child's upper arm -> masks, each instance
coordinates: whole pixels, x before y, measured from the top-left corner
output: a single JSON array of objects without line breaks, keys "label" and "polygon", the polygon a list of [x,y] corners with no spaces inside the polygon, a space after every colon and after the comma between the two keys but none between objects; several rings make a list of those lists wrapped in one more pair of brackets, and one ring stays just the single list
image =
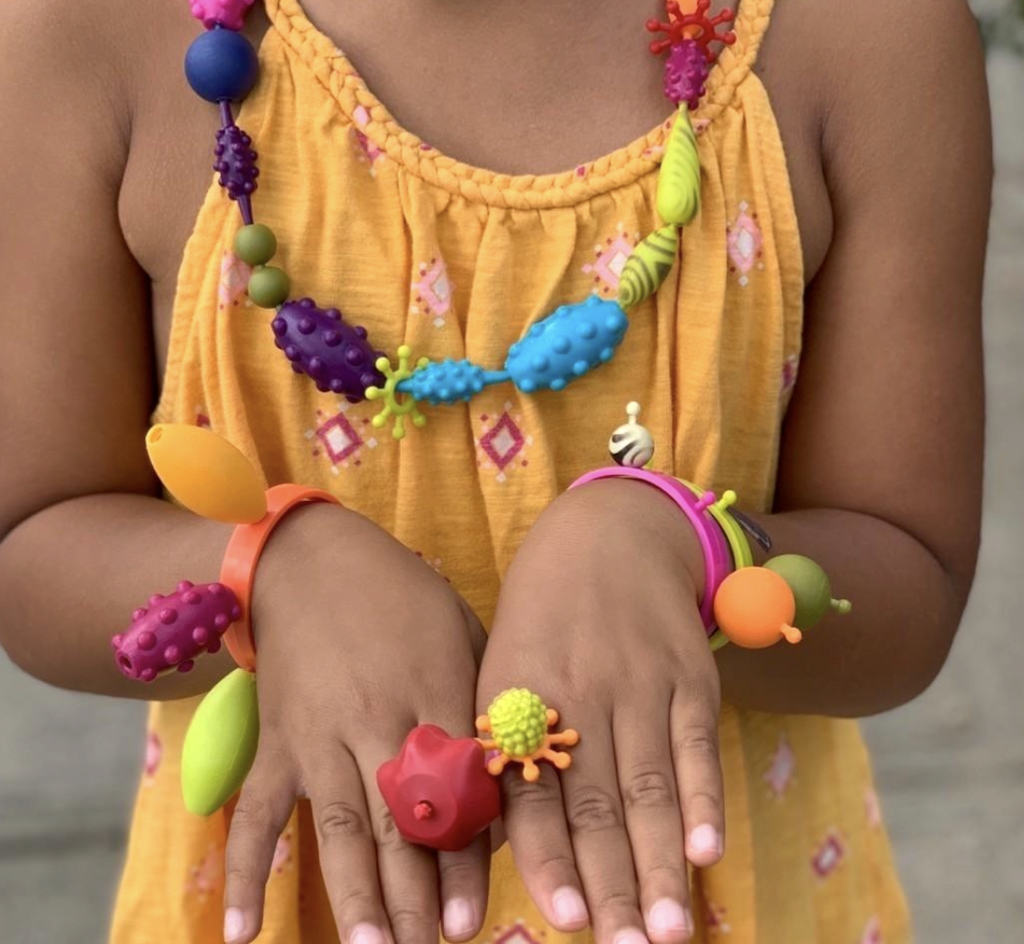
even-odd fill
[{"label": "child's upper arm", "polygon": [[838,1],[824,4],[821,68],[833,93],[822,136],[825,170],[835,218],[834,237],[823,267],[808,290],[804,352],[797,387],[784,432],[777,509],[828,507],[865,512],[898,526],[925,545],[965,593],[973,571],[979,523],[984,421],[981,334],[981,292],[992,172],[989,116],[983,54],[973,19],[964,0],[936,0],[916,9],[875,0],[852,4]]},{"label": "child's upper arm", "polygon": [[118,192],[131,134],[123,57],[131,35],[119,10],[125,0],[5,0],[0,7],[0,281],[4,294],[0,317],[0,421],[3,460],[0,464],[0,539],[23,519],[58,501],[94,492],[153,491],[153,480],[144,456],[143,436],[152,400],[152,356],[145,278],[123,241],[118,219]]}]

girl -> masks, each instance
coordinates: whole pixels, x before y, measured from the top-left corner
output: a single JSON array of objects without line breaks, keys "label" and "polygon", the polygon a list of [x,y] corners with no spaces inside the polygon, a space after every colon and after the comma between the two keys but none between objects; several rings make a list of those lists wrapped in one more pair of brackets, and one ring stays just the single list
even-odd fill
[{"label": "girl", "polygon": [[[245,285],[250,271],[232,250],[236,208],[209,179],[211,107],[189,93],[179,62],[200,29],[183,0],[5,0],[0,18],[0,284],[6,286],[0,400],[5,460],[0,468],[0,626],[4,648],[26,671],[61,687],[154,699],[145,774],[111,935],[116,944],[271,941],[419,944],[447,940],[676,942],[906,942],[911,934],[854,717],[885,710],[920,694],[943,664],[971,583],[978,537],[983,416],[979,313],[991,167],[982,54],[963,0],[932,2],[926,12],[881,1],[744,0],[694,117],[702,170],[702,211],[684,232],[682,256],[656,296],[637,308],[617,359],[564,392],[529,396],[498,386],[457,407],[440,408],[402,443],[369,424],[378,407],[323,393],[288,369]],[[244,33],[259,49],[260,79],[237,116],[261,156],[257,216],[275,232],[294,293],[338,304],[381,348],[496,363],[529,326],[557,305],[593,294],[612,299],[635,241],[658,226],[654,192],[669,114],[644,20],[666,17],[660,3],[444,0],[267,0],[250,11]],[[118,675],[107,642],[141,598],[182,578],[214,580],[231,530],[162,501],[142,445],[151,418],[211,426],[257,462],[269,484],[292,481],[331,490],[345,507],[318,505],[289,515],[267,546],[253,596],[262,732],[256,761],[234,810],[201,820],[184,812],[178,785],[182,737],[199,695],[232,667],[222,655],[144,687]],[[820,560],[856,611],[793,648],[710,653],[698,612],[703,563],[693,530],[662,495],[624,480],[564,489],[606,459],[603,445],[629,399],[642,401],[659,468],[717,490],[732,486],[776,545]],[[510,684],[541,691],[584,736],[570,771],[504,783],[506,846],[433,855],[398,838],[373,778],[416,722],[471,734],[474,710]]]}]

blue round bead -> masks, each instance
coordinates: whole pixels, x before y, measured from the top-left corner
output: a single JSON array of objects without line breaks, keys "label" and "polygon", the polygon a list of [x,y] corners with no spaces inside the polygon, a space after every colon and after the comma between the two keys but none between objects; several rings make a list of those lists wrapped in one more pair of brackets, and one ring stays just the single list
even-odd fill
[{"label": "blue round bead", "polygon": [[253,88],[258,76],[258,57],[251,43],[239,33],[230,30],[218,28],[204,33],[197,37],[190,46],[185,56],[185,73],[190,86],[201,97],[211,102],[239,101]]}]

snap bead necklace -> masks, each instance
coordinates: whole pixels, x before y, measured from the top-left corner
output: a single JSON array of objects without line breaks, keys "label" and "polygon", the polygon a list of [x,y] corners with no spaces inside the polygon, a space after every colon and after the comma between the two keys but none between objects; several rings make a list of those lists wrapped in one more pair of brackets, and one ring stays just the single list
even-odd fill
[{"label": "snap bead necklace", "polygon": [[690,111],[698,106],[715,54],[710,45],[734,43],[732,10],[708,16],[711,0],[667,0],[665,21],[647,20],[647,30],[664,36],[649,43],[652,54],[667,53],[664,71],[664,93],[677,106],[657,182],[656,209],[662,224],[636,246],[623,267],[615,300],[592,295],[581,301],[561,306],[530,327],[523,338],[511,345],[502,367],[489,369],[467,360],[414,358],[409,345],[400,345],[395,361],[374,347],[364,327],[350,325],[337,307],[322,308],[311,298],[290,298],[291,280],[281,268],[269,264],[277,252],[277,239],[270,228],[254,220],[252,196],[257,189],[259,170],[251,137],[235,123],[232,105],[245,97],[258,80],[259,66],[256,50],[240,32],[252,0],[189,0],[192,14],[207,28],[190,46],[185,57],[185,75],[195,93],[220,107],[220,127],[216,134],[214,171],[228,196],[238,204],[243,223],[234,240],[234,253],[253,269],[246,289],[253,304],[276,312],[270,323],[274,340],[297,374],[306,375],[320,391],[344,396],[350,401],[381,400],[382,408],[371,421],[379,429],[391,423],[394,438],[402,439],[410,425],[421,428],[427,421],[418,404],[445,405],[466,401],[489,386],[509,382],[525,395],[544,390],[559,391],[613,358],[629,327],[628,312],[655,293],[670,272],[678,254],[680,231],[699,211],[701,171]]}]

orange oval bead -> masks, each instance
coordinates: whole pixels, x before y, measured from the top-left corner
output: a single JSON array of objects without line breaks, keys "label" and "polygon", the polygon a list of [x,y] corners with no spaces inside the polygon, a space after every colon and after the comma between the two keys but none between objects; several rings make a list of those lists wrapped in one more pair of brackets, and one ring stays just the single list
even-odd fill
[{"label": "orange oval bead", "polygon": [[800,642],[801,632],[792,625],[796,610],[796,603],[790,587],[780,575],[763,567],[744,567],[728,576],[718,589],[714,601],[715,620],[719,628],[733,643],[746,648],[763,648],[773,645],[783,638],[792,643]]}]

